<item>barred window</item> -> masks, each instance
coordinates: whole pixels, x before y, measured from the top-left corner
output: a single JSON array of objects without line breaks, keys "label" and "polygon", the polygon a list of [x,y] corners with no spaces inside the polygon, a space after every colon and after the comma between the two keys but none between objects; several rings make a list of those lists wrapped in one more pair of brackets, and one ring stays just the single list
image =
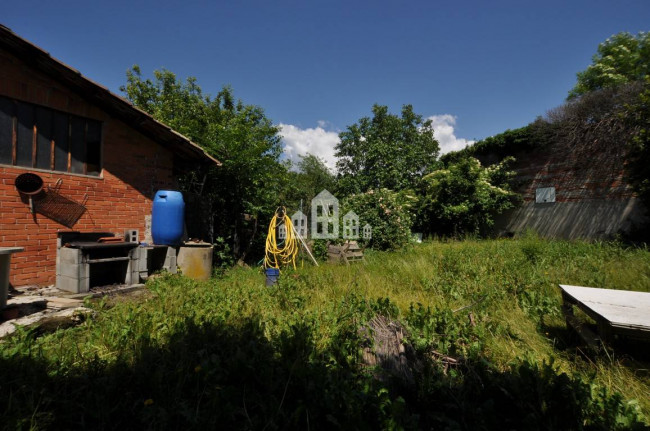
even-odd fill
[{"label": "barred window", "polygon": [[0,96],[0,164],[98,176],[101,170],[101,122],[65,113],[40,106],[11,99]]}]

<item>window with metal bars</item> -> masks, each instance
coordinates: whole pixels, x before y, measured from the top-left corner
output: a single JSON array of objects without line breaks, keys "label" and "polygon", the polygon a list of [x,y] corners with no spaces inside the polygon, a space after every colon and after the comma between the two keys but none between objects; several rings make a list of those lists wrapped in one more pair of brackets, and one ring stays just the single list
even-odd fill
[{"label": "window with metal bars", "polygon": [[48,108],[0,96],[0,164],[97,176],[101,173],[101,122],[65,113]]}]

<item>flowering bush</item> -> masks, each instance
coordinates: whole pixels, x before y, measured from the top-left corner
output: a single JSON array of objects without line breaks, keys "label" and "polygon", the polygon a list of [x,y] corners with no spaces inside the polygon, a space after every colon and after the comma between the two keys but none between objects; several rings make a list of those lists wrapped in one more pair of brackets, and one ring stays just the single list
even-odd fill
[{"label": "flowering bush", "polygon": [[[412,223],[412,216],[409,211],[417,198],[405,192],[395,192],[388,189],[379,189],[349,196],[342,201],[341,217],[351,210],[359,216],[360,234],[360,241],[372,248],[382,250],[396,249],[408,244],[410,237],[410,230]],[[372,227],[372,238],[368,241],[363,240],[363,228],[367,223]]]},{"label": "flowering bush", "polygon": [[435,171],[423,177],[420,193],[421,193],[418,215],[418,226],[427,234],[452,235],[484,234],[494,225],[494,216],[514,206],[516,194],[509,189],[509,181],[515,173],[507,170],[507,165],[514,159],[510,156],[497,165],[482,167],[477,159],[470,157],[451,164],[445,169]]}]

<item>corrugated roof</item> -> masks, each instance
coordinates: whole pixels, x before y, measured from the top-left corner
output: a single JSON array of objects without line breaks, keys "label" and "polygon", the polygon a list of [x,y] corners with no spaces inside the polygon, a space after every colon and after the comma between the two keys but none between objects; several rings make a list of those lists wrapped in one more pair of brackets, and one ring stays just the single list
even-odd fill
[{"label": "corrugated roof", "polygon": [[91,103],[100,107],[163,146],[173,151],[175,155],[186,161],[222,165],[219,161],[211,156],[202,148],[186,137],[160,122],[144,111],[136,107],[129,101],[113,93],[103,86],[85,77],[77,70],[52,57],[48,52],[15,34],[12,30],[0,23],[0,46],[8,50],[26,63],[65,85]]}]

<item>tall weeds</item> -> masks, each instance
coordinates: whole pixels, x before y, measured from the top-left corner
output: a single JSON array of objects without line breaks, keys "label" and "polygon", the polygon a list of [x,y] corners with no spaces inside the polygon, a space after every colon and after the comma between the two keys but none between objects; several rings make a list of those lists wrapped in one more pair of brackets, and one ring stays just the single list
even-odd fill
[{"label": "tall weeds", "polygon": [[[118,429],[146,428],[301,429],[498,428],[519,429],[624,429],[640,427],[650,414],[650,380],[645,362],[627,354],[583,356],[579,341],[566,329],[560,311],[558,283],[650,291],[650,254],[646,249],[625,248],[619,244],[548,241],[529,235],[517,240],[474,240],[424,243],[398,252],[368,252],[365,265],[305,267],[293,272],[283,272],[277,287],[264,287],[264,277],[258,270],[237,268],[210,282],[197,282],[178,276],[164,276],[146,283],[147,294],[131,300],[94,302],[97,317],[78,327],[44,335],[24,330],[0,345],[0,412],[4,428],[20,429],[75,428]],[[415,384],[376,378],[376,372],[364,364],[361,353],[368,341],[359,330],[377,313],[406,325],[409,360]]]}]

